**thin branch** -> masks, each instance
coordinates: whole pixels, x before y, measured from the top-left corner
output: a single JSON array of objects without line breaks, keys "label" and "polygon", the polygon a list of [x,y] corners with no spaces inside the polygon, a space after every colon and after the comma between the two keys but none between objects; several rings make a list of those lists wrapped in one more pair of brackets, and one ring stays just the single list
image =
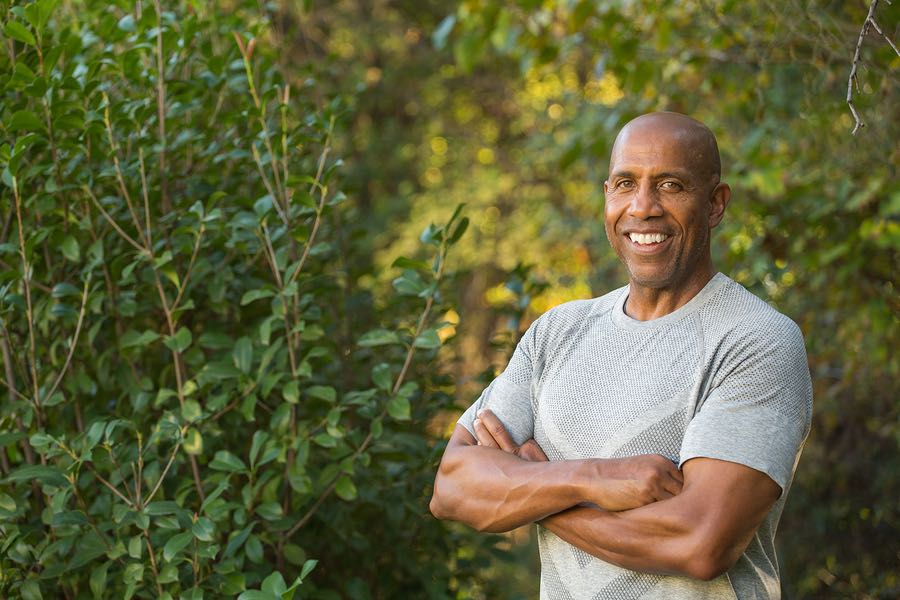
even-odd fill
[{"label": "thin branch", "polygon": [[18,229],[19,249],[23,270],[22,277],[26,300],[26,315],[29,334],[29,349],[32,386],[34,395],[32,399],[39,428],[42,422],[40,397],[36,363],[36,345],[33,318],[33,310],[30,281],[32,273],[27,258],[24,236],[21,201],[16,178],[12,179]]},{"label": "thin branch", "polygon": [[139,155],[140,175],[144,205],[147,245],[152,248],[152,231],[149,204],[149,193],[147,184],[145,167],[143,155],[143,147],[139,147]]},{"label": "thin branch", "polygon": [[63,366],[56,379],[46,395],[49,399],[55,392],[58,388],[71,363],[77,345],[86,311],[86,307],[89,285],[91,278],[89,274],[84,284],[81,305],[75,331],[70,342],[70,348]]},{"label": "thin branch", "polygon": [[118,156],[118,145],[115,140],[110,115],[108,97],[104,109],[104,121],[108,136],[116,179],[131,216],[134,225],[142,242],[148,249],[153,251],[143,229],[134,206],[124,178],[124,176]]},{"label": "thin branch", "polygon": [[895,52],[900,57],[900,50],[888,36],[886,35],[873,18],[870,22],[872,26],[878,34],[882,36],[885,40]]},{"label": "thin branch", "polygon": [[846,101],[854,119],[854,127],[850,134],[856,135],[858,130],[866,126],[859,115],[854,105],[853,98],[853,87],[856,86],[858,93],[860,88],[857,72],[861,62],[860,55],[863,41],[871,26],[874,30],[884,38],[899,57],[900,51],[891,39],[884,33],[875,20],[874,16],[879,0],[872,0],[868,13],[860,31],[857,41],[851,65],[851,70],[848,79]]},{"label": "thin branch", "polygon": [[191,257],[185,275],[172,306],[171,310],[174,312],[179,305],[191,275],[199,250],[202,238],[205,232],[205,224],[201,223],[200,229],[197,234]]},{"label": "thin branch", "polygon": [[164,79],[164,72],[162,28],[162,9],[159,0],[153,0],[157,17],[156,53],[157,71],[157,106],[158,128],[160,141],[159,164],[160,188],[163,212],[171,211],[167,190],[165,109],[166,95]]},{"label": "thin branch", "polygon": [[164,479],[171,467],[176,457],[178,451],[181,445],[181,440],[179,440],[174,447],[168,462],[154,487],[142,505],[144,506],[148,505],[161,486]]},{"label": "thin branch", "polygon": [[88,186],[84,185],[82,189],[86,192],[105,218],[110,224],[119,234],[124,239],[142,254],[148,257],[152,257],[150,251],[139,243],[126,233],[103,207]]}]

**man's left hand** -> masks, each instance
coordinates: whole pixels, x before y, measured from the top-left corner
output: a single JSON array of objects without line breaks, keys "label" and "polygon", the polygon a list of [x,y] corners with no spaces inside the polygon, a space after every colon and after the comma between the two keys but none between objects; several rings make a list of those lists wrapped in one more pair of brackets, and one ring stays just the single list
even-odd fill
[{"label": "man's left hand", "polygon": [[498,448],[504,451],[515,455],[524,460],[534,462],[547,462],[548,458],[535,440],[530,439],[520,445],[516,445],[500,420],[488,408],[478,411],[474,424],[474,428],[479,445],[487,447]]}]

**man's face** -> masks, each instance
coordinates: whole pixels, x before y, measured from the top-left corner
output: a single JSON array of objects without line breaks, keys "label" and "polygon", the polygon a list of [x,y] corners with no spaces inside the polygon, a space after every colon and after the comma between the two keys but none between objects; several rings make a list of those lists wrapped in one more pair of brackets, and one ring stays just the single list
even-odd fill
[{"label": "man's face", "polygon": [[655,289],[665,288],[677,290],[710,264],[709,251],[710,229],[720,222],[730,192],[724,184],[719,184],[709,167],[708,158],[686,132],[651,123],[633,127],[618,140],[611,159],[609,179],[604,183],[605,197],[605,229],[611,245],[628,270],[632,284]]}]

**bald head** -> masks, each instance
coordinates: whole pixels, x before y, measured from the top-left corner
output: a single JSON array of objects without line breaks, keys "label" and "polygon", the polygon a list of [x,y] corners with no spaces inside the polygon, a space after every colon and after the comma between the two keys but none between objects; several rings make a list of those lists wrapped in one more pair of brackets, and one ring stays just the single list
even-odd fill
[{"label": "bald head", "polygon": [[646,138],[646,135],[660,143],[675,144],[686,163],[695,173],[706,175],[718,182],[721,175],[721,164],[719,152],[715,137],[711,130],[702,123],[685,115],[672,112],[654,112],[637,117],[626,124],[620,131],[616,138],[611,152],[610,173],[624,146],[634,137]]}]

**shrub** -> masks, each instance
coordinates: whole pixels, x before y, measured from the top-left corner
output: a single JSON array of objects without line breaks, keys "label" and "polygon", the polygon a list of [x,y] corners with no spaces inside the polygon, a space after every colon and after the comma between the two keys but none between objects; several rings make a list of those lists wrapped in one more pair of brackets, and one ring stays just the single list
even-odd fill
[{"label": "shrub", "polygon": [[478,570],[457,551],[472,539],[459,529],[446,529],[425,514],[426,496],[440,449],[425,424],[451,401],[452,382],[432,366],[443,340],[438,316],[448,307],[440,292],[448,250],[467,228],[458,207],[446,223],[423,232],[423,256],[397,259],[393,296],[361,287],[355,240],[369,232],[339,186],[335,141],[353,98],[322,98],[312,65],[299,65],[287,76],[275,51],[279,37],[255,1],[237,1],[227,10],[190,1],[164,11],[159,3],[36,1],[1,5],[4,41],[0,204],[4,218],[0,243],[3,385],[9,397],[0,410],[0,544],[0,591],[6,596],[216,598],[339,597],[445,596]]}]

